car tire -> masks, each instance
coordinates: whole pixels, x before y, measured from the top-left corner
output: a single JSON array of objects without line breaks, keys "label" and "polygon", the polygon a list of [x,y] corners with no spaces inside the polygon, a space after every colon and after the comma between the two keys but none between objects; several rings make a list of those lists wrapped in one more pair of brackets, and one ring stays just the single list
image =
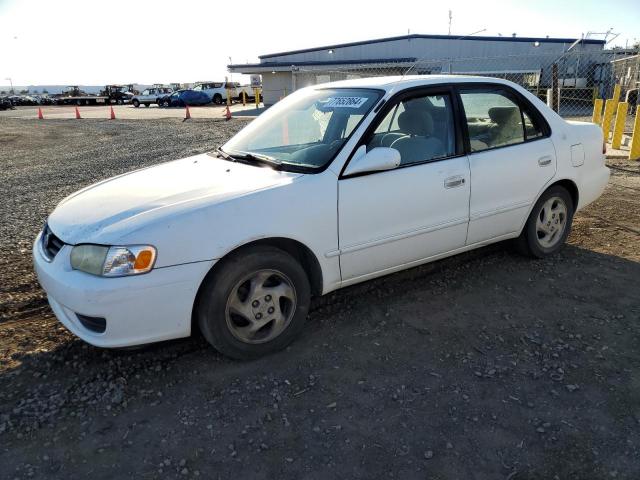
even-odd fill
[{"label": "car tire", "polygon": [[166,108],[168,108],[170,106],[170,102],[168,100],[164,100],[163,102],[163,106]]},{"label": "car tire", "polygon": [[217,104],[218,105],[222,104],[223,100],[221,95],[218,93],[216,93],[213,97],[212,99],[213,103]]},{"label": "car tire", "polygon": [[134,99],[132,103],[135,108],[138,108],[140,106],[140,102],[136,99]]},{"label": "car tire", "polygon": [[311,294],[309,280],[303,268],[292,256],[274,247],[262,246],[239,251],[220,261],[203,282],[196,304],[195,315],[201,332],[207,341],[222,354],[238,360],[249,360],[279,351],[289,345],[302,330],[308,313]]},{"label": "car tire", "polygon": [[144,104],[146,108],[150,107],[150,103],[146,103]]},{"label": "car tire", "polygon": [[124,103],[125,102],[121,99],[117,99],[116,103],[118,104],[116,105],[123,105]]},{"label": "car tire", "polygon": [[572,197],[566,189],[558,184],[551,187],[542,194],[534,206],[520,236],[516,240],[515,244],[518,251],[522,254],[536,258],[544,258],[554,254],[562,248],[570,232],[574,213],[574,206]]}]

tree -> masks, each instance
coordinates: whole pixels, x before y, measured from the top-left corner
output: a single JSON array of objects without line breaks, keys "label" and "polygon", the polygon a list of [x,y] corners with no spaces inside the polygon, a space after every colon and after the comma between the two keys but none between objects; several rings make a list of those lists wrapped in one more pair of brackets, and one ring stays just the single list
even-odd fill
[{"label": "tree", "polygon": [[24,89],[19,92],[19,93],[23,95],[25,95],[29,93],[29,90],[28,89]]},{"label": "tree", "polygon": [[47,94],[49,93],[47,89],[43,89],[42,92],[43,94]]}]

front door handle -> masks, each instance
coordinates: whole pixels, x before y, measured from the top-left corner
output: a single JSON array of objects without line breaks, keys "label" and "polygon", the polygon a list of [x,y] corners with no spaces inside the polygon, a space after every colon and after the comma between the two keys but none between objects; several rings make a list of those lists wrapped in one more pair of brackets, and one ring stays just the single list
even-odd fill
[{"label": "front door handle", "polygon": [[538,162],[539,166],[543,167],[551,164],[552,160],[551,156],[546,155],[548,156],[539,157]]},{"label": "front door handle", "polygon": [[465,180],[464,176],[459,175],[455,176],[449,177],[444,180],[444,187],[447,188],[453,188],[461,186],[465,184]]}]

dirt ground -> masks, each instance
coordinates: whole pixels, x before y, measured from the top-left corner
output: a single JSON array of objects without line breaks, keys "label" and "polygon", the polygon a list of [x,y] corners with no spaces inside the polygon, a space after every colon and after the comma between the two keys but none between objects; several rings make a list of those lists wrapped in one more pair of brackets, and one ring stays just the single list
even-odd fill
[{"label": "dirt ground", "polygon": [[129,478],[374,479],[640,479],[640,169],[638,163],[614,160],[610,184],[602,198],[577,215],[568,246],[554,258],[535,261],[516,255],[506,242],[339,291],[314,301],[305,334],[285,351],[255,362],[235,362],[218,355],[200,338],[161,343],[132,352],[96,349],[71,336],[53,317],[31,270],[30,244],[48,213],[63,196],[96,180],[130,169],[212,149],[244,124],[241,120],[82,121],[78,122],[0,119],[0,363],[0,478],[95,479]]}]

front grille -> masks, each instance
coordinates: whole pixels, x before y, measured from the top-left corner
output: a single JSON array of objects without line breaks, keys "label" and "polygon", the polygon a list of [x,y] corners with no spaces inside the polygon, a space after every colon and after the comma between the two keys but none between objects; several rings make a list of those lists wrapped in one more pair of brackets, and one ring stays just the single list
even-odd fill
[{"label": "front grille", "polygon": [[42,249],[45,256],[49,261],[53,260],[64,244],[57,236],[56,237],[46,223],[42,233],[41,241],[42,243]]},{"label": "front grille", "polygon": [[106,328],[106,319],[99,317],[94,317],[83,315],[76,313],[78,319],[85,328],[92,331],[97,333],[101,333],[105,332]]}]

